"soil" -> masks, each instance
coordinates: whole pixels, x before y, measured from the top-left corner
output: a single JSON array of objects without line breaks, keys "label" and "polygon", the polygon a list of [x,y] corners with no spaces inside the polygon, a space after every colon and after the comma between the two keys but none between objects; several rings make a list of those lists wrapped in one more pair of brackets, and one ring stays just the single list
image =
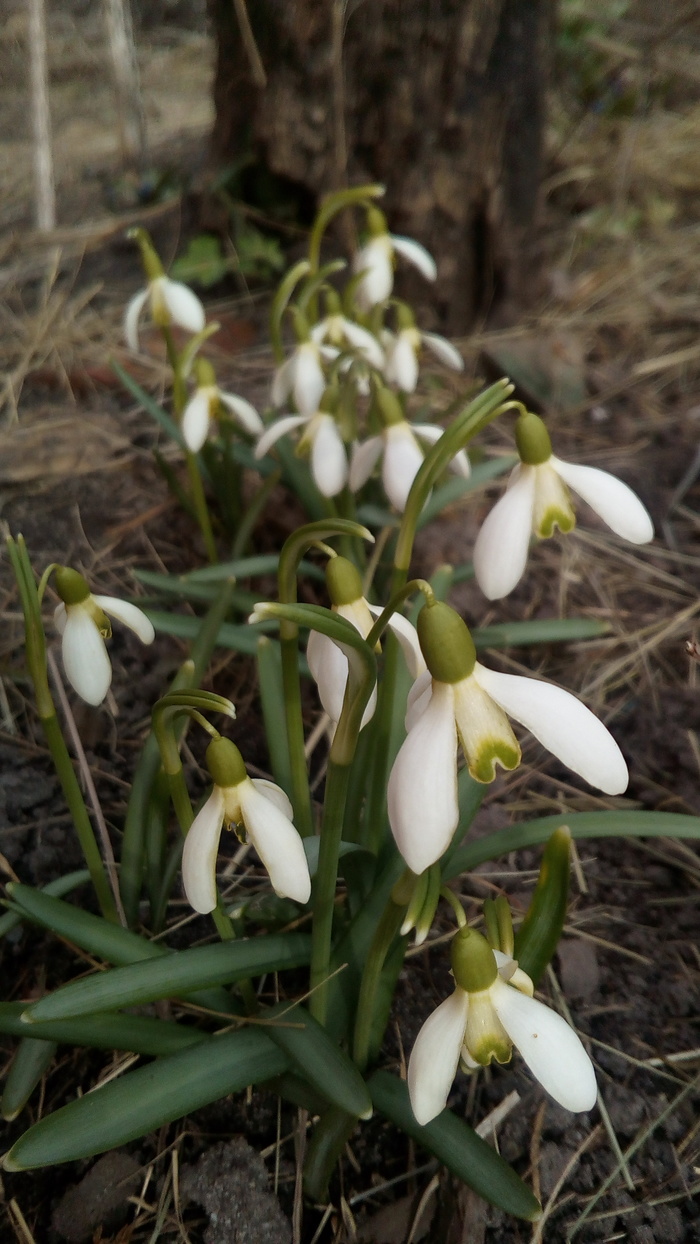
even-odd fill
[{"label": "soil", "polygon": [[[506,1218],[454,1183],[400,1134],[375,1117],[352,1138],[331,1189],[331,1208],[306,1207],[301,1232],[294,1228],[297,1114],[260,1092],[216,1104],[114,1155],[25,1175],[3,1175],[3,1240],[190,1240],[192,1244],[259,1244],[287,1239],[395,1244],[420,1239],[455,1244],[628,1240],[631,1244],[691,1244],[700,1240],[698,1091],[700,1071],[700,859],[690,843],[637,839],[580,843],[565,936],[542,992],[568,1007],[596,1062],[602,1105],[588,1116],[572,1116],[547,1100],[520,1063],[457,1079],[451,1104],[476,1126],[515,1090],[519,1098],[492,1133],[499,1150],[533,1186],[546,1207],[542,1233]],[[624,799],[603,800],[583,791],[531,741],[525,744],[523,768],[490,788],[472,831],[477,836],[541,814],[606,806],[700,813],[700,711],[696,667],[684,652],[698,616],[700,484],[685,474],[696,453],[700,386],[696,363],[626,386],[622,381],[642,359],[677,348],[669,324],[682,317],[674,302],[663,329],[605,314],[576,320],[574,294],[585,276],[604,285],[611,252],[600,237],[578,268],[564,244],[574,204],[549,199],[551,282],[562,290],[555,327],[551,303],[519,333],[566,349],[585,400],[573,416],[552,419],[557,453],[616,471],[636,488],[652,511],[660,538],[650,550],[629,550],[585,514],[575,535],[536,548],[526,581],[498,610],[487,606],[472,583],[459,586],[452,598],[472,622],[582,614],[607,619],[612,633],[597,642],[487,654],[500,669],[541,671],[579,693],[608,721],[630,764],[632,783]],[[36,569],[60,559],[83,567],[96,591],[119,595],[134,591],[131,568],[182,570],[203,563],[203,549],[153,463],[154,426],[102,372],[107,349],[116,351],[123,301],[141,284],[138,262],[121,238],[123,215],[108,234],[97,230],[84,260],[66,243],[56,279],[50,278],[46,251],[31,237],[23,260],[28,203],[18,174],[11,195],[8,294],[14,328],[2,488],[2,516],[12,532],[23,531]],[[5,699],[0,734],[0,852],[24,882],[41,886],[82,861],[45,749],[23,669],[21,621],[7,566],[2,567]],[[113,700],[100,710],[76,709],[76,719],[109,828],[118,837],[130,775],[155,701],[186,648],[162,636],[150,650],[115,628]],[[271,359],[260,347],[265,306],[223,287],[213,309],[224,322],[223,380],[253,401],[264,400]],[[400,980],[382,1060],[401,1069],[422,1021],[450,988],[443,945],[410,953]],[[72,949],[19,926],[0,943],[0,966],[11,998],[28,997],[83,970]],[[34,1099],[6,1133],[7,1145],[32,1121],[89,1088],[120,1060],[62,1047]],[[144,32],[145,78],[168,89],[164,61],[177,52],[201,86],[202,35],[185,30],[185,6],[163,4]],[[504,891],[515,909],[526,907],[540,852],[524,851],[479,868],[458,886],[471,917],[488,895]],[[465,559],[490,500],[483,492],[422,534],[417,553],[421,570]],[[236,727],[263,768],[267,759],[249,728],[254,679],[247,661],[216,653],[216,689],[240,706]],[[194,176],[208,120],[205,95],[192,81],[192,130],[166,132],[159,147]],[[69,136],[64,142],[76,168],[58,194],[65,222],[104,212],[100,197]],[[484,375],[511,339],[487,335],[462,343],[473,375]],[[157,241],[172,254],[188,211],[179,197],[154,218]],[[277,547],[291,515],[286,501],[257,533],[263,548]],[[147,339],[138,379],[155,391],[164,372],[153,342]],[[41,337],[20,374],[18,342],[34,339]],[[486,440],[494,452],[511,451],[506,437],[494,430]],[[64,4],[62,21],[76,22],[80,6]],[[684,301],[683,333],[698,314]],[[189,774],[195,791],[202,778],[193,756]],[[103,135],[93,148],[109,170]],[[548,364],[544,379],[559,383],[562,374]],[[75,78],[85,84],[87,52]],[[80,451],[92,436],[89,460]]]}]

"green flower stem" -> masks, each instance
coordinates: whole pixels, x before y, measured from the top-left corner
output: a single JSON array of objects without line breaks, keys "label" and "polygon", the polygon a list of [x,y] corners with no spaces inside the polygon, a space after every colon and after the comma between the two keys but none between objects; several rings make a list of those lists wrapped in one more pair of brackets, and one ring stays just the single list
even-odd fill
[{"label": "green flower stem", "polygon": [[[189,449],[185,448],[185,454],[189,480],[191,500],[204,541],[208,558],[213,565],[218,561],[217,553],[197,457]],[[165,342],[168,359],[173,372],[173,401],[178,427],[187,401],[187,391],[182,369],[182,361],[175,345],[170,326],[163,326],[161,331]]]},{"label": "green flower stem", "polygon": [[405,908],[396,904],[390,899],[378,924],[372,944],[368,954],[363,972],[358,999],[353,1049],[353,1059],[363,1073],[368,1063],[376,994],[387,955],[399,932],[404,918]]},{"label": "green flower stem", "polygon": [[431,584],[426,580],[419,578],[408,582],[392,596],[388,604],[377,619],[367,637],[366,641],[369,647],[373,649],[381,638],[391,618],[405,600],[418,591],[423,593],[427,605],[435,602],[435,595]]},{"label": "green flower stem", "polygon": [[348,207],[363,203],[367,200],[380,197],[384,194],[384,187],[376,183],[341,190],[329,195],[323,200],[312,229],[309,244],[309,263],[311,272],[315,273],[319,269],[321,247],[323,235],[333,217],[340,211]]},{"label": "green flower stem", "polygon": [[19,589],[25,621],[25,644],[26,662],[33,684],[37,709],[47,743],[78,837],[103,916],[114,923],[118,923],[117,908],[83,797],[59,723],[47,676],[46,646],[35,580],[22,536],[16,542],[9,537],[7,547]]},{"label": "green flower stem", "polygon": [[459,929],[466,927],[467,923],[466,915],[463,907],[457,895],[447,886],[441,886],[440,891],[440,896],[444,898],[450,905],[454,913]]},{"label": "green flower stem", "polygon": [[330,975],[331,939],[337,880],[338,860],[350,773],[349,764],[340,765],[330,760],[327,773],[318,867],[312,894],[313,916],[310,983],[312,992],[309,1001],[310,1013],[321,1024],[326,1025],[328,1002],[327,982]]},{"label": "green flower stem", "polygon": [[377,706],[372,724],[374,744],[374,757],[367,803],[363,841],[363,845],[377,856],[384,840],[387,784],[394,710],[394,698],[399,657],[399,646],[395,636],[388,634],[384,648],[384,665],[382,682],[379,689]]}]

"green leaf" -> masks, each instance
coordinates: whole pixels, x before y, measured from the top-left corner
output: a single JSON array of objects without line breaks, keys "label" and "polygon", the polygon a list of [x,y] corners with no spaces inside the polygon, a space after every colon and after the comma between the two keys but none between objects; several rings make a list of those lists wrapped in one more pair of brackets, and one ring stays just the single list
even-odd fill
[{"label": "green leaf", "polygon": [[302,934],[280,934],[259,937],[246,941],[234,941],[172,953],[156,960],[149,960],[114,969],[72,982],[39,1000],[24,1012],[27,1022],[71,1017],[146,1003],[162,998],[186,994],[216,985],[228,984],[267,972],[306,965],[310,955],[310,937]]},{"label": "green leaf", "polygon": [[[49,895],[60,897],[88,881],[90,877],[89,871],[85,869],[76,871],[54,880],[42,888],[40,892]],[[10,911],[0,918],[0,938],[21,922],[22,916],[14,911]]]},{"label": "green leaf", "polygon": [[597,812],[552,815],[509,827],[463,847],[455,853],[444,876],[446,880],[473,869],[480,863],[501,857],[512,851],[547,841],[554,831],[564,825],[568,826],[574,839],[617,837],[652,837],[657,836],[695,840],[700,838],[700,818],[684,814],[641,811],[601,811]]},{"label": "green leaf", "polygon": [[515,949],[514,956],[523,970],[537,983],[555,952],[566,918],[569,886],[571,833],[567,827],[562,826],[554,832],[546,845],[537,883],[524,918],[515,936]]},{"label": "green leaf", "polygon": [[449,479],[441,485],[435,488],[420,516],[417,526],[420,530],[441,513],[447,506],[452,505],[512,468],[519,460],[517,456],[510,455],[506,457],[494,458],[474,466],[468,479],[457,476]]},{"label": "green leaf", "polygon": [[260,636],[257,641],[256,649],[261,707],[271,769],[275,782],[290,796],[293,790],[289,749],[285,714],[280,645],[265,636]]},{"label": "green leaf", "polygon": [[483,628],[475,628],[471,634],[477,649],[559,642],[569,642],[599,637],[610,633],[610,627],[608,623],[592,618],[575,617],[566,619],[547,619],[497,624]]},{"label": "green leaf", "polygon": [[43,1039],[29,1038],[24,1036],[15,1053],[5,1084],[0,1109],[3,1118],[10,1121],[17,1117],[24,1107],[53,1060],[56,1049],[55,1042]]},{"label": "green leaf", "polygon": [[71,904],[28,886],[18,883],[9,883],[6,888],[13,901],[35,922],[74,943],[91,954],[117,965],[131,964],[139,960],[162,957],[169,953],[168,948],[83,910]]},{"label": "green leaf", "polygon": [[275,1043],[287,1056],[290,1062],[325,1100],[356,1117],[369,1117],[372,1112],[372,1103],[367,1086],[357,1067],[306,1009],[301,1006],[290,1007],[283,1003],[269,1012],[265,1012],[265,1018],[279,1017],[280,1022],[266,1027],[265,1031]]},{"label": "green leaf", "polygon": [[357,1118],[341,1109],[333,1107],[324,1113],[316,1125],[307,1152],[304,1167],[304,1190],[308,1198],[317,1203],[327,1200],[328,1184],[334,1168],[357,1124]]},{"label": "green leaf", "polygon": [[220,241],[216,236],[209,234],[201,234],[191,239],[185,253],[174,261],[169,272],[173,279],[190,284],[195,283],[206,289],[222,280],[236,265],[233,259],[223,255]]},{"label": "green leaf", "polygon": [[426,1126],[418,1125],[413,1114],[405,1082],[384,1071],[376,1071],[368,1083],[375,1107],[406,1133],[410,1138],[433,1154],[455,1175],[491,1204],[521,1219],[535,1222],[541,1215],[541,1207],[531,1191],[504,1160],[462,1120],[447,1110]]},{"label": "green leaf", "polygon": [[[53,1020],[32,1024],[32,1038],[64,1044],[111,1050],[115,1049],[153,1056],[168,1055],[206,1040],[209,1034],[192,1027],[170,1021],[159,1020],[142,1016],[109,1013],[73,1019]],[[28,1030],[21,1016],[26,1009],[26,1002],[0,1003],[0,1032],[24,1039]]]},{"label": "green leaf", "polygon": [[122,1145],[231,1093],[283,1073],[287,1068],[286,1057],[263,1031],[247,1029],[210,1038],[204,1043],[130,1072],[69,1104],[39,1122],[22,1135],[3,1160],[7,1170],[25,1170],[88,1157]]},{"label": "green leaf", "polygon": [[181,448],[186,448],[181,432],[177,425],[167,413],[114,359],[110,359],[110,365],[124,386],[143,407],[146,411]]}]

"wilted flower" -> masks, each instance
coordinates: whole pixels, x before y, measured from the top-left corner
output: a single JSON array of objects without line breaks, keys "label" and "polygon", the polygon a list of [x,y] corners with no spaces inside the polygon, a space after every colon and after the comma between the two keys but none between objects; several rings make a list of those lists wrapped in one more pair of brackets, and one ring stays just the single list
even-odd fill
[{"label": "wilted flower", "polygon": [[532,997],[532,982],[511,957],[493,950],[481,935],[465,927],[456,934],[452,946],[452,963],[456,984],[455,992],[438,1007],[421,1028],[410,1056],[408,1071],[408,1086],[413,1113],[421,1126],[430,1123],[444,1108],[461,1059],[468,1069],[509,1061],[515,1045],[538,1082],[563,1108],[577,1112],[590,1110],[596,1102],[597,1088],[593,1066],[579,1037],[560,1015]]},{"label": "wilted flower", "polygon": [[96,706],[102,703],[111,685],[112,669],[104,641],[112,636],[108,614],[133,630],[145,645],[152,643],[155,637],[154,627],[142,610],[129,602],[108,596],[92,595],[84,577],[69,567],[59,567],[55,573],[56,590],[62,599],[54,614],[54,622],[62,638],[62,656],[66,677],[78,695],[87,703]]},{"label": "wilted flower", "polygon": [[435,262],[427,250],[413,239],[388,233],[385,215],[378,209],[372,208],[368,210],[367,219],[370,238],[355,255],[353,266],[355,272],[362,275],[356,286],[356,296],[358,304],[365,311],[384,301],[390,296],[393,286],[393,272],[396,253],[400,254],[417,268],[427,280],[435,281],[437,274]]},{"label": "wilted flower", "polygon": [[251,436],[259,436],[264,430],[264,426],[258,413],[251,403],[236,395],[225,392],[218,387],[213,369],[208,361],[200,359],[197,363],[197,388],[184,409],[182,420],[182,434],[188,448],[194,453],[198,452],[206,441],[212,419],[216,418],[221,404],[229,410],[240,427]]},{"label": "wilted flower", "polygon": [[473,556],[475,574],[480,587],[489,600],[500,599],[512,591],[524,573],[532,534],[540,538],[552,537],[555,527],[566,533],[572,530],[576,521],[569,488],[578,493],[616,534],[635,544],[647,544],[654,536],[652,520],[642,502],[626,484],[600,469],[565,462],[552,455],[549,436],[541,418],[529,413],[519,417],[515,428],[521,462],[513,471],[506,492],[487,517],[476,540]]},{"label": "wilted flower", "polygon": [[457,793],[457,747],[461,744],[470,772],[476,780],[487,783],[494,779],[497,764],[510,771],[520,763],[520,747],[508,721],[508,715],[521,724],[568,767],[592,785],[612,795],[626,790],[628,773],[624,758],[608,730],[590,710],[567,691],[539,680],[496,672],[478,663],[469,629],[451,607],[438,602],[424,607],[418,617],[418,634],[428,670],[417,680],[409,694],[406,722],[408,733],[393,765],[388,786],[389,821],[399,850],[412,871],[419,874],[441,857],[448,847],[459,820]]},{"label": "wilted flower", "polygon": [[229,739],[217,738],[207,748],[206,763],[214,783],[212,792],[196,816],[186,836],[182,860],[183,885],[189,904],[204,915],[215,909],[217,902],[215,871],[220,837],[224,824],[231,827],[241,826],[263,862],[276,894],[304,904],[309,900],[311,885],[308,865],[302,841],[292,822],[292,806],[281,788],[269,781],[249,778],[239,751]]}]

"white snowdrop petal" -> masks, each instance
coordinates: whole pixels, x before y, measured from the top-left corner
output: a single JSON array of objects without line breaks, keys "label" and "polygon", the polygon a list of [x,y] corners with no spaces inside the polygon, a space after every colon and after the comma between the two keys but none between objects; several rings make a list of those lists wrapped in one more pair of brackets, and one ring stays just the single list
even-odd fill
[{"label": "white snowdrop petal", "polygon": [[387,361],[387,378],[398,386],[403,392],[410,393],[415,391],[419,372],[417,355],[409,335],[400,332]]},{"label": "white snowdrop petal", "polygon": [[111,683],[112,671],[105,644],[95,623],[85,609],[79,605],[68,607],[67,618],[62,638],[62,656],[66,677],[75,691],[86,703],[97,706],[103,702]]},{"label": "white snowdrop petal", "polygon": [[180,282],[174,281],[166,277],[161,277],[160,292],[173,322],[192,334],[202,332],[205,326],[206,320],[204,308],[200,300],[189,287]]},{"label": "white snowdrop petal", "polygon": [[616,477],[600,469],[561,461],[553,456],[550,460],[554,468],[567,485],[577,493],[603,520],[616,534],[634,544],[645,544],[654,538],[653,522],[646,508],[631,488]]},{"label": "white snowdrop petal", "polygon": [[127,306],[124,319],[124,335],[128,346],[132,351],[137,352],[139,348],[138,335],[138,323],[142,310],[149,295],[149,289],[145,288],[132,297]]},{"label": "white snowdrop petal", "polygon": [[291,431],[310,421],[309,416],[301,415],[288,415],[274,421],[266,430],[257,443],[254,453],[256,459],[262,458],[279,439]]},{"label": "white snowdrop petal", "polygon": [[301,838],[290,820],[271,799],[259,791],[247,778],[237,787],[243,820],[249,836],[268,873],[273,888],[278,895],[290,898],[303,904],[310,898],[311,884],[306,855]]},{"label": "white snowdrop petal", "polygon": [[488,669],[477,662],[474,672],[477,682],[507,714],[522,725],[554,755],[591,785],[611,795],[620,794],[626,789],[629,778],[627,767],[619,747],[603,723],[577,698],[563,689],[536,679],[501,673]]},{"label": "white snowdrop petal", "polygon": [[155,629],[151,621],[141,609],[132,603],[108,596],[94,595],[92,599],[108,615],[115,618],[134,632],[144,644],[151,644],[155,638]]},{"label": "white snowdrop petal", "polygon": [[388,234],[384,234],[373,238],[357,252],[353,265],[354,272],[364,274],[356,288],[356,297],[359,305],[366,310],[386,300],[391,293],[393,284],[392,247]]},{"label": "white snowdrop petal", "polygon": [[391,234],[390,239],[396,252],[415,266],[427,280],[434,281],[437,277],[437,269],[435,261],[427,249],[415,240],[404,236]]},{"label": "white snowdrop petal", "polygon": [[434,682],[431,701],[408,734],[393,765],[388,784],[388,805],[390,825],[400,853],[413,872],[420,874],[442,856],[449,845],[459,818],[457,795],[457,734],[454,717],[452,689],[446,684]]},{"label": "white snowdrop petal", "polygon": [[67,613],[65,604],[61,600],[54,610],[54,624],[60,636],[64,633],[67,622]]},{"label": "white snowdrop petal", "polygon": [[196,391],[185,408],[182,420],[182,434],[188,449],[195,454],[201,449],[207,438],[210,421],[210,391],[207,387]]},{"label": "white snowdrop petal", "polygon": [[417,677],[409,691],[407,698],[405,725],[407,732],[411,730],[427,707],[432,697],[433,683],[431,672],[427,669]]},{"label": "white snowdrop petal", "polygon": [[313,678],[316,683],[322,707],[333,722],[337,723],[341,713],[348,676],[348,659],[331,638],[311,629],[307,645],[307,660]]},{"label": "white snowdrop petal", "polygon": [[521,993],[499,979],[491,992],[493,1006],[504,1028],[533,1074],[545,1090],[564,1108],[576,1112],[589,1111],[595,1104],[598,1093],[593,1065],[579,1037],[560,1015],[535,999]]},{"label": "white snowdrop petal", "polygon": [[515,587],[525,571],[531,535],[535,490],[535,475],[532,468],[520,468],[514,472],[511,485],[489,513],[478,534],[473,551],[473,561],[475,576],[481,590],[489,600],[499,599],[509,594]]},{"label": "white snowdrop petal", "polygon": [[461,355],[454,345],[441,335],[427,332],[421,332],[421,340],[442,363],[455,370],[460,371],[464,369],[464,361]]},{"label": "white snowdrop petal", "polygon": [[293,808],[290,800],[282,788],[275,783],[267,779],[261,779],[253,778],[251,780],[254,786],[263,796],[272,801],[287,818],[291,821],[293,817]]},{"label": "white snowdrop petal", "polygon": [[211,794],[196,816],[185,838],[182,859],[182,881],[187,900],[194,910],[202,914],[207,914],[215,908],[217,903],[216,884],[216,862],[224,816],[224,796],[221,788],[215,785]]},{"label": "white snowdrop petal", "polygon": [[319,490],[325,497],[333,497],[340,493],[347,482],[348,474],[348,464],[346,450],[333,416],[321,413],[315,416],[315,431],[312,444],[311,457],[312,474]]},{"label": "white snowdrop petal", "polygon": [[324,374],[320,363],[318,350],[314,343],[308,342],[303,342],[297,348],[296,368],[294,374],[293,390],[296,406],[301,414],[311,416],[317,412],[326,384]]},{"label": "white snowdrop petal", "polygon": [[424,1127],[444,1109],[457,1071],[468,1013],[468,993],[457,987],[453,994],[440,1004],[421,1028],[410,1056],[407,1076],[410,1101],[417,1122]]},{"label": "white snowdrop petal", "polygon": [[387,428],[384,433],[385,443],[382,473],[383,484],[386,495],[397,510],[403,512],[414,480],[423,461],[423,454],[408,423],[398,423]]},{"label": "white snowdrop petal", "polygon": [[230,410],[241,427],[251,435],[256,436],[263,432],[264,426],[261,418],[258,412],[252,404],[239,396],[219,391],[219,401]]},{"label": "white snowdrop petal", "polygon": [[[426,664],[420,646],[416,629],[405,616],[395,611],[389,622],[389,627],[395,635],[401,647],[411,677],[415,680],[426,671]],[[381,606],[369,605],[369,611],[374,618],[378,618],[383,611]]]},{"label": "white snowdrop petal", "polygon": [[368,480],[382,452],[383,442],[381,436],[373,436],[362,442],[356,442],[352,445],[349,478],[350,489],[354,492],[358,491]]},{"label": "white snowdrop petal", "polygon": [[280,406],[284,404],[292,391],[297,361],[296,353],[277,368],[274,373],[271,390],[271,401],[274,406]]},{"label": "white snowdrop petal", "polygon": [[354,322],[343,317],[342,321],[344,334],[348,342],[364,355],[368,362],[376,368],[382,368],[384,361],[384,353],[375,336],[367,330]]}]

